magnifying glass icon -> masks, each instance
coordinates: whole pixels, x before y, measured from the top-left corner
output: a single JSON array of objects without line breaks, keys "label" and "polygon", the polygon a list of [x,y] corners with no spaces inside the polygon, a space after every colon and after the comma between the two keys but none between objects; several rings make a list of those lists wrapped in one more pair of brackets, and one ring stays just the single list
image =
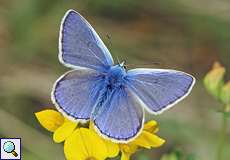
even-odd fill
[{"label": "magnifying glass icon", "polygon": [[6,153],[10,153],[16,157],[18,156],[18,155],[15,150],[15,146],[13,142],[12,141],[8,141],[3,144],[3,149]]}]

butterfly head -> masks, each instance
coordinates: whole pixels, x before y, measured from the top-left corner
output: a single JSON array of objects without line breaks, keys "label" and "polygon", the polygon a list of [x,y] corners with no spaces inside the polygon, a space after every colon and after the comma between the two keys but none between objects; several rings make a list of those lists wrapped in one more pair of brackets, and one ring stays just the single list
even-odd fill
[{"label": "butterfly head", "polygon": [[124,66],[124,62],[121,63],[113,66],[112,66],[109,71],[106,77],[107,82],[110,87],[111,88],[120,87],[123,83],[123,76],[124,78],[126,74],[126,70]]},{"label": "butterfly head", "polygon": [[124,60],[122,63],[115,65],[111,67],[110,72],[113,76],[119,76],[124,77],[122,76],[126,74],[126,69]]},{"label": "butterfly head", "polygon": [[126,70],[126,68],[125,61],[122,62],[118,65],[125,70]]}]

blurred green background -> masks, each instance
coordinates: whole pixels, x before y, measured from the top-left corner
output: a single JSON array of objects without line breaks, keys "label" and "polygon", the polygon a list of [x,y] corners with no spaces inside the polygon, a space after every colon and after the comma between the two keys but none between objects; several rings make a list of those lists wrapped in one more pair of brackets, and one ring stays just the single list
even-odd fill
[{"label": "blurred green background", "polygon": [[[216,160],[216,144],[218,140],[218,133],[221,114],[215,112],[221,107],[205,90],[202,83],[202,79],[214,61],[220,61],[227,69],[227,79],[230,75],[230,2],[225,0],[163,0],[149,0],[143,1],[135,0],[42,0],[0,0],[0,106],[0,137],[21,137],[23,145],[23,160],[46,160],[50,159],[63,160],[64,156],[62,144],[55,144],[52,140],[51,133],[42,128],[35,118],[34,113],[45,108],[53,108],[50,98],[50,91],[55,80],[68,69],[62,66],[57,60],[58,48],[58,37],[60,21],[66,11],[71,8],[80,12],[93,26],[110,50],[113,56],[117,56],[121,60],[126,60],[128,64],[135,64],[134,67],[141,67],[141,64],[150,64],[158,61],[160,65],[150,65],[151,68],[170,68],[185,71],[192,74],[197,78],[197,82],[191,94],[183,101],[170,110],[159,116],[148,116],[149,119],[156,119],[160,125],[159,135],[166,139],[167,143],[161,148],[141,151],[135,154],[132,158],[136,160],[157,160],[164,154],[176,149],[181,150],[185,153],[192,154],[200,160]],[[227,135],[227,144],[224,150],[224,160],[230,160],[230,131]]]}]

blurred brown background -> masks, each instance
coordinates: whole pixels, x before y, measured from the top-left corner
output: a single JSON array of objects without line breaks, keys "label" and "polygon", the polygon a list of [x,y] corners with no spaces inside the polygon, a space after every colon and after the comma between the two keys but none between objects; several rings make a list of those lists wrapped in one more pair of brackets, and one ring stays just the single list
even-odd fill
[{"label": "blurred brown background", "polygon": [[[194,75],[197,79],[197,83],[190,96],[170,110],[159,116],[149,116],[149,119],[156,119],[160,125],[159,135],[168,141],[162,148],[142,151],[134,155],[133,159],[142,160],[158,159],[163,154],[178,148],[186,153],[193,154],[200,160],[214,160],[218,135],[220,116],[216,111],[220,106],[203,88],[202,79],[214,61],[220,61],[227,69],[226,79],[230,79],[230,2],[225,0],[185,0],[148,0],[144,1],[134,0],[49,0],[9,0],[5,1],[1,0],[0,5],[0,130],[0,137],[21,137],[23,144],[23,160],[46,160],[51,159],[60,160],[64,159],[62,144],[54,144],[50,133],[40,126],[34,116],[34,112],[47,108],[53,108],[50,98],[50,91],[55,80],[68,69],[61,65],[57,60],[58,48],[58,37],[60,21],[66,11],[71,8],[81,13],[93,26],[110,50],[114,58],[118,56],[120,60],[126,60],[128,64],[132,64],[136,67],[141,67],[141,64],[150,64],[157,61],[161,65],[150,65],[151,68],[170,68],[185,71]],[[230,133],[228,133],[228,144],[225,148],[225,159],[229,160],[230,154]]]}]

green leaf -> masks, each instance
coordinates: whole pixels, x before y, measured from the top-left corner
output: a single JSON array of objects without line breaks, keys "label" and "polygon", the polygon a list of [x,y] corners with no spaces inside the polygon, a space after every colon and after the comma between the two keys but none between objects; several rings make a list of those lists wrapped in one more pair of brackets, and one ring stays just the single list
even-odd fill
[{"label": "green leaf", "polygon": [[[228,112],[223,110],[221,111],[217,111],[223,114],[224,114],[224,117],[225,115],[228,119],[230,116],[230,112],[228,111]],[[228,106],[225,106],[225,110],[228,110],[230,109],[230,105],[226,105]],[[229,109],[227,109],[227,108],[228,108]]]},{"label": "green leaf", "polygon": [[177,157],[178,160],[181,160],[183,156],[183,154],[181,150],[175,150],[174,153]]},{"label": "green leaf", "polygon": [[224,117],[225,115],[228,119],[230,116],[230,112],[224,112]]},{"label": "green leaf", "polygon": [[221,101],[225,104],[230,105],[230,81],[228,81],[222,88],[220,97]]},{"label": "green leaf", "polygon": [[149,160],[151,159],[147,156],[143,154],[142,154],[138,156],[138,160]]},{"label": "green leaf", "polygon": [[176,154],[174,153],[169,153],[171,154],[166,154],[162,156],[160,160],[179,160]]},{"label": "green leaf", "polygon": [[186,160],[196,160],[196,156],[193,154],[191,154],[187,156]]}]

